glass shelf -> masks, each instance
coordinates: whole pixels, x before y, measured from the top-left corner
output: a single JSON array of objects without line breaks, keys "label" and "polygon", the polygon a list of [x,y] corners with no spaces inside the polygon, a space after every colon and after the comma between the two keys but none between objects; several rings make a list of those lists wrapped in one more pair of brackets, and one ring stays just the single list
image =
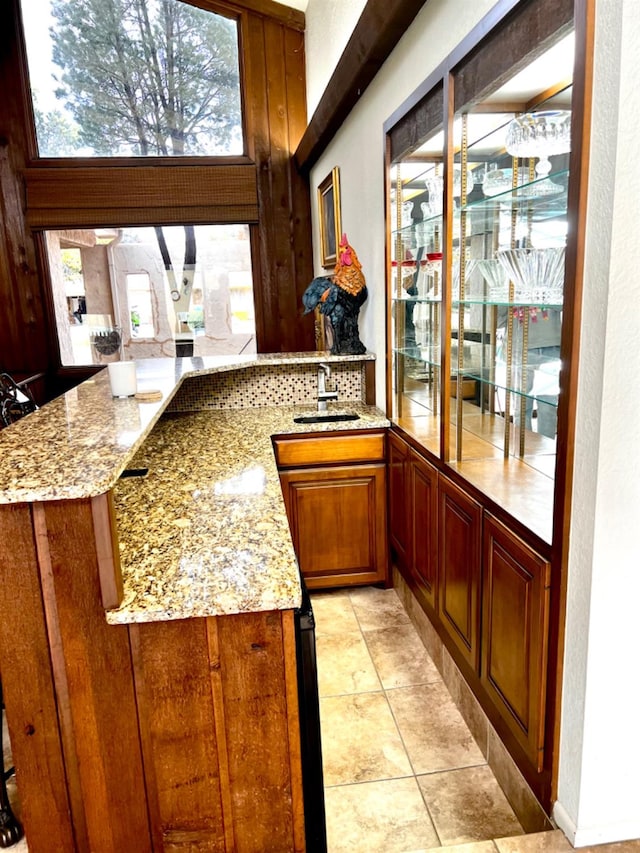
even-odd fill
[{"label": "glass shelf", "polygon": [[516,309],[525,307],[538,309],[542,311],[555,310],[562,310],[563,306],[561,302],[548,302],[528,300],[524,301],[517,300],[511,301],[489,297],[471,296],[461,300],[455,300],[451,303],[453,308],[476,305],[481,306],[503,308],[512,308]]},{"label": "glass shelf", "polygon": [[404,303],[427,304],[439,305],[443,301],[440,295],[435,295],[431,296],[427,295],[421,296],[405,295],[397,297],[392,297],[392,303]]},{"label": "glass shelf", "polygon": [[[558,391],[557,386],[558,374],[542,371],[537,367],[518,372],[520,376],[530,379],[532,386],[530,390],[523,390],[522,386],[508,386],[505,367],[503,364],[501,369],[496,368],[497,376],[491,377],[488,370],[467,368],[457,371],[452,371],[454,377],[458,375],[466,380],[472,380],[484,386],[492,388],[497,391],[511,394],[516,399],[523,398],[531,400],[538,400],[541,396],[547,398],[545,404],[557,408],[558,401],[557,397]],[[540,373],[545,373],[544,381],[540,382]],[[476,392],[476,397],[480,396],[481,392],[479,388]]]},{"label": "glass shelf", "polygon": [[399,349],[394,348],[393,352],[406,358],[427,364],[433,367],[440,367],[440,345],[425,346],[407,347]]},{"label": "glass shelf", "polygon": [[[520,209],[525,208],[530,208],[535,217],[551,218],[556,217],[565,217],[567,208],[567,186],[569,175],[568,169],[563,169],[549,174],[544,178],[521,184],[516,188],[494,195],[470,201],[456,210],[456,214],[481,210],[490,213],[498,213],[510,208]],[[552,194],[545,193],[543,189],[551,184],[557,185],[559,191]]]}]

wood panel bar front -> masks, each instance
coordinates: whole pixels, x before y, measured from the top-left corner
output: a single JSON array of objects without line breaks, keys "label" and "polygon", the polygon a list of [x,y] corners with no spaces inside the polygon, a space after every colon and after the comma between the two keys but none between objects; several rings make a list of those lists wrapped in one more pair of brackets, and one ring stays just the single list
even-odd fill
[{"label": "wood panel bar front", "polygon": [[28,504],[0,505],[0,565],[3,571],[0,586],[0,610],[5,616],[0,622],[0,665],[6,714],[20,793],[23,822],[30,827],[29,844],[31,853],[54,850],[67,851],[76,849],[58,715],[51,657],[33,528],[31,508]]},{"label": "wood panel bar front", "polygon": [[68,704],[61,716],[67,762],[77,765],[89,849],[98,853],[122,850],[151,851],[151,845],[130,647],[127,626],[108,626],[102,604],[93,520],[90,500],[76,501],[55,501],[43,504],[45,517],[55,605],[47,614],[49,625],[59,638],[59,646],[52,650],[66,679],[65,691]]},{"label": "wood panel bar front", "polygon": [[216,851],[225,851],[219,764],[210,681],[206,626],[204,618],[135,625],[130,626],[133,665],[154,849],[202,849]]},{"label": "wood panel bar front", "polygon": [[115,625],[108,624],[102,603],[97,542],[104,542],[105,532],[94,527],[109,514],[94,516],[91,499],[0,506],[0,606],[14,618],[0,620],[0,663],[23,818],[30,853],[86,853],[202,850],[241,853],[305,850],[295,637],[293,610],[273,611]]}]

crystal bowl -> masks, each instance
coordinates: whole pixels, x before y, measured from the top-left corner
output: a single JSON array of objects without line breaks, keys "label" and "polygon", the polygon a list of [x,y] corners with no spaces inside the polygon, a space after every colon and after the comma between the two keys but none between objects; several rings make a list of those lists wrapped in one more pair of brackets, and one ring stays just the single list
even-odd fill
[{"label": "crystal bowl", "polygon": [[559,304],[562,300],[563,294],[565,247],[555,247],[553,248],[535,249],[531,248],[503,250],[497,252],[495,256],[515,285],[515,300],[530,303]]},{"label": "crystal bowl", "polygon": [[505,268],[498,259],[482,259],[477,261],[477,268],[487,283],[488,285],[488,297],[493,300],[498,301],[505,301],[508,299],[509,283],[509,277]]},{"label": "crystal bowl", "polygon": [[568,152],[570,148],[571,111],[565,110],[550,110],[523,114],[513,119],[507,127],[505,142],[507,152],[516,157],[539,157],[540,161],[536,166],[536,172],[541,176],[548,174],[550,170],[549,156]]},{"label": "crystal bowl", "polygon": [[[501,169],[494,169],[486,173],[482,182],[482,188],[484,195],[490,197],[509,191],[513,188],[512,180],[513,172],[512,168],[505,168]],[[528,172],[524,168],[518,169],[518,184],[526,183],[528,178]]]}]

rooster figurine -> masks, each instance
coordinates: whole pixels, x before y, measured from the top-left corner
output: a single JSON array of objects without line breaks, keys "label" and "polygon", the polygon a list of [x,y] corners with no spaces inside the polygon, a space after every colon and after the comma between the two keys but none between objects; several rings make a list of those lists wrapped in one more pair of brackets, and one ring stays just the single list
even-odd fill
[{"label": "rooster figurine", "polygon": [[304,293],[302,298],[306,314],[318,307],[321,313],[329,318],[333,331],[332,354],[362,354],[367,350],[359,339],[358,324],[358,316],[360,308],[367,298],[368,294],[363,273],[355,251],[348,241],[344,233],[339,244],[338,257],[333,276],[315,277]]}]

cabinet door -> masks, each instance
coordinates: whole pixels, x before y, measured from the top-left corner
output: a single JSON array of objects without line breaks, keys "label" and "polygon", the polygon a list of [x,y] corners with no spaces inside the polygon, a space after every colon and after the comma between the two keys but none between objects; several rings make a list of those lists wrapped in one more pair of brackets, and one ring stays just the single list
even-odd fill
[{"label": "cabinet door", "polygon": [[394,556],[400,568],[405,570],[409,568],[411,560],[410,547],[410,537],[411,527],[410,522],[411,502],[408,490],[408,466],[410,450],[408,444],[394,434],[389,432],[388,441],[389,503],[389,534]]},{"label": "cabinet door", "polygon": [[475,672],[479,672],[479,625],[481,558],[481,528],[482,506],[444,476],[439,477],[439,529],[440,557],[438,587],[439,614],[443,626],[464,660]]},{"label": "cabinet door", "polygon": [[548,642],[550,564],[494,518],[487,513],[484,530],[483,616],[481,681],[512,732],[539,772],[543,764],[544,727]]},{"label": "cabinet door", "polygon": [[281,472],[281,481],[294,544],[300,567],[309,588],[387,582],[386,493],[385,465],[378,464],[348,467],[299,469]]},{"label": "cabinet door", "polygon": [[418,586],[418,594],[431,609],[436,610],[438,543],[438,502],[437,498],[438,476],[437,469],[412,450],[410,455],[409,474],[411,511],[410,516],[412,529],[411,536],[412,573]]}]

